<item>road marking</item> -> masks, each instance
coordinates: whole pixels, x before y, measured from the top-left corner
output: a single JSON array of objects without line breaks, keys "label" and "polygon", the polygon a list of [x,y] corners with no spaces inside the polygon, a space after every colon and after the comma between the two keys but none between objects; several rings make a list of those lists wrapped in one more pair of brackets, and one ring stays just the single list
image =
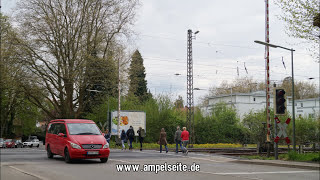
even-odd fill
[{"label": "road marking", "polygon": [[238,176],[234,176],[234,174],[222,174],[210,172],[202,171],[198,171],[198,173],[201,173],[215,175],[219,175],[226,176],[227,175],[241,179],[246,178],[244,179],[257,180],[264,180],[260,178],[245,177]]},{"label": "road marking", "polygon": [[124,163],[132,164],[130,163],[132,162],[122,160],[110,159],[108,160],[118,161]]},{"label": "road marking", "polygon": [[201,171],[199,171],[199,172],[211,174],[218,175],[247,175],[264,174],[284,174],[301,173],[314,173],[319,171],[281,171],[265,172],[238,172],[222,173],[216,173]]},{"label": "road marking", "polygon": [[[221,162],[219,163],[230,161],[235,161],[232,159],[233,160],[229,160],[229,159],[225,161],[208,159],[204,158],[192,157],[184,155],[171,154],[167,153],[166,155],[174,156],[179,157],[183,157],[199,160],[203,160],[205,161],[218,162],[216,163]],[[155,154],[157,153],[148,152],[150,153],[146,152],[136,151],[140,153],[151,154]]]},{"label": "road marking", "polygon": [[9,167],[14,169],[24,174],[26,174],[37,178],[43,180],[47,180],[47,179],[38,175],[28,172],[25,171],[20,169],[13,166],[9,166]]}]

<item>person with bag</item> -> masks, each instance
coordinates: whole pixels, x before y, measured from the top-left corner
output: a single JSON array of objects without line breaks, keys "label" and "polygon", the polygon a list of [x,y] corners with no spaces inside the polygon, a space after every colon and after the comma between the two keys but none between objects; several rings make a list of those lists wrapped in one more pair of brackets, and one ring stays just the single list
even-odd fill
[{"label": "person with bag", "polygon": [[162,128],[160,134],[159,142],[160,146],[160,153],[162,153],[162,145],[164,145],[166,150],[166,153],[168,153],[167,141],[166,137],[166,133],[164,128]]},{"label": "person with bag", "polygon": [[130,141],[129,150],[132,150],[132,143],[134,139],[135,133],[132,126],[131,125],[129,129],[128,129],[126,134],[129,141]]},{"label": "person with bag", "polygon": [[181,135],[182,131],[180,130],[180,126],[177,126],[177,131],[175,133],[174,139],[176,143],[176,153],[178,153],[178,145],[180,145],[181,151],[183,149],[182,146]]},{"label": "person with bag", "polygon": [[121,133],[121,137],[120,135],[122,146],[122,150],[125,149],[126,149],[125,143],[126,139],[126,134],[124,128]]},{"label": "person with bag", "polygon": [[189,140],[189,133],[186,129],[186,127],[183,127],[183,130],[181,134],[181,137],[183,145],[183,153],[189,154],[188,153],[187,147]]},{"label": "person with bag", "polygon": [[140,147],[140,151],[142,151],[142,146],[145,135],[145,131],[146,130],[142,129],[142,127],[139,127],[138,131],[137,132],[139,137]]},{"label": "person with bag", "polygon": [[110,140],[111,136],[108,129],[106,129],[105,134],[104,136],[108,143],[110,143]]}]

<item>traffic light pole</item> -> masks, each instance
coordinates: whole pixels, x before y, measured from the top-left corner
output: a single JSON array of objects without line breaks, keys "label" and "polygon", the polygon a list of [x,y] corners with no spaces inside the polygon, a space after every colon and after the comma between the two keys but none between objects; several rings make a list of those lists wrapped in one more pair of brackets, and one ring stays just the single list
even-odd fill
[{"label": "traffic light pole", "polygon": [[[276,142],[274,142],[274,150],[275,160],[278,160],[278,143]],[[274,137],[277,137],[278,133],[277,135],[278,131],[277,133],[277,128],[276,115],[274,115]]]},{"label": "traffic light pole", "polygon": [[294,73],[293,58],[293,51],[295,50],[291,49],[290,52],[291,50],[291,57],[292,73],[292,115],[293,131],[293,149],[295,153],[296,151],[296,147],[295,132],[295,103],[294,99],[295,101],[294,92]]}]

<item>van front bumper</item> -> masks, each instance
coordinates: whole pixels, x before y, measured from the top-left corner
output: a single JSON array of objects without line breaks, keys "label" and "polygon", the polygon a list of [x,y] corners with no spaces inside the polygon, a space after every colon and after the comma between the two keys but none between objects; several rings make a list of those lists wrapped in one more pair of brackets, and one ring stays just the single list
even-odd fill
[{"label": "van front bumper", "polygon": [[95,150],[89,149],[76,149],[73,148],[69,149],[69,154],[71,159],[88,159],[101,158],[105,158],[109,157],[110,151],[110,149],[109,148],[103,149],[93,149]]}]

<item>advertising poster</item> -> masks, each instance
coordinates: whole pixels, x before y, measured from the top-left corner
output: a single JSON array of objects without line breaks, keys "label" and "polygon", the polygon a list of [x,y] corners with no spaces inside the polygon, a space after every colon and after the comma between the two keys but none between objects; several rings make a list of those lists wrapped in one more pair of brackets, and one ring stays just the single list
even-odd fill
[{"label": "advertising poster", "polygon": [[[140,128],[138,127],[142,127],[145,131],[146,132],[146,113],[142,111],[120,111],[120,127],[119,125],[120,132],[124,129],[126,133],[130,126],[132,126],[134,130],[136,136],[138,136],[137,131]],[[111,135],[117,135],[118,116],[118,111],[115,111],[111,112]]]}]

